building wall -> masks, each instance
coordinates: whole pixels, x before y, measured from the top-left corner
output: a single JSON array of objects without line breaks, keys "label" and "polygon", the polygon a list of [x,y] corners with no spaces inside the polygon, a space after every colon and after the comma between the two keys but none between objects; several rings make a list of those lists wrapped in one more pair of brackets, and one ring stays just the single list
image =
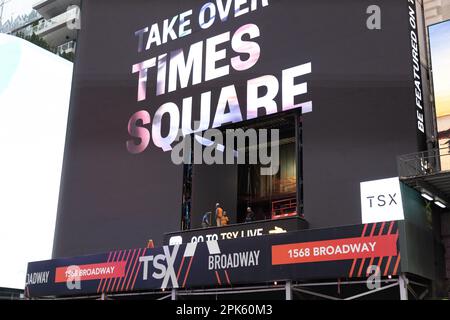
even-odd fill
[{"label": "building wall", "polygon": [[423,4],[425,11],[425,17],[427,26],[433,24],[441,22],[450,19],[450,0],[423,0]]}]

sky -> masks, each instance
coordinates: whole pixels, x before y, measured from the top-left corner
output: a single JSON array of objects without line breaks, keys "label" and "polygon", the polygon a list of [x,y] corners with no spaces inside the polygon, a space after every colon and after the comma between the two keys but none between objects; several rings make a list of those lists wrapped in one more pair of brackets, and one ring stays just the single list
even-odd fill
[{"label": "sky", "polygon": [[[30,12],[31,12],[33,4],[34,4],[40,1],[38,0],[6,0],[5,2],[3,14],[3,21],[9,20],[12,16],[14,18],[17,16],[21,14],[26,14]],[[3,0],[0,0],[0,4],[1,2]]]},{"label": "sky", "polygon": [[[431,53],[432,58],[433,78],[436,103],[436,112],[438,117],[450,115],[450,20],[448,21],[434,25],[429,28]],[[439,131],[449,129],[447,128],[439,128]]]}]

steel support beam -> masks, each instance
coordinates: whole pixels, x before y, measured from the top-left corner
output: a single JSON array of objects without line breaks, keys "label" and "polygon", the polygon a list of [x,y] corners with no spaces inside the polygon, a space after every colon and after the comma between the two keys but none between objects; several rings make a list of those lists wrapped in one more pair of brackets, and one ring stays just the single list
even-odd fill
[{"label": "steel support beam", "polygon": [[285,288],[286,300],[292,300],[292,282],[290,281],[286,281],[285,286]]},{"label": "steel support beam", "polygon": [[177,300],[177,289],[173,288],[171,291],[171,300]]},{"label": "steel support beam", "polygon": [[427,288],[419,297],[418,299],[421,300],[423,300],[425,297],[429,292],[429,291]]},{"label": "steel support beam", "polygon": [[[304,283],[300,283],[293,285],[296,287],[302,287],[321,286],[332,286],[340,284],[341,285],[365,284],[368,282],[365,280],[356,280],[358,281],[354,281],[328,282],[324,282]],[[396,279],[384,279],[382,280],[377,280],[373,282],[376,283],[393,283],[393,282],[397,283],[399,281]]]},{"label": "steel support beam", "polygon": [[373,294],[390,288],[395,287],[399,285],[398,283],[392,283],[392,284],[382,287],[364,292],[363,293],[352,296],[345,299],[343,300],[352,300],[357,299],[361,297]]},{"label": "steel support beam", "polygon": [[255,289],[236,289],[231,291],[213,290],[207,290],[199,291],[201,290],[182,292],[178,292],[178,296],[193,295],[213,295],[211,294],[218,295],[234,294],[239,293],[249,293],[266,292],[285,291],[285,287],[273,287],[275,288]]},{"label": "steel support beam", "polygon": [[399,286],[400,300],[408,300],[408,280],[405,274],[403,272],[399,277]]},{"label": "steel support beam", "polygon": [[293,288],[293,291],[295,291],[318,297],[331,300],[342,300],[342,299],[328,295],[319,293],[312,291],[304,289],[298,288]]}]

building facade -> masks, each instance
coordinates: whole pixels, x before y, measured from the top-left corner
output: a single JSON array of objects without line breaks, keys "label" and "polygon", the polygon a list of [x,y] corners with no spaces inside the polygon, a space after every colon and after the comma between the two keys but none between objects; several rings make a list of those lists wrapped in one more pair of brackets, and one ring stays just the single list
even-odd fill
[{"label": "building facade", "polygon": [[38,24],[33,27],[33,32],[40,37],[41,37],[51,46],[55,48],[58,54],[67,53],[75,53],[76,45],[77,32],[79,28],[80,12],[80,0],[42,0],[34,4],[33,9],[37,11],[43,18]]},{"label": "building facade", "polygon": [[54,52],[59,55],[75,53],[77,33],[80,23],[80,0],[67,0],[37,1],[31,6],[27,6],[14,0],[4,0],[0,3],[1,23],[0,28],[1,32],[17,35],[24,37],[31,37],[33,34],[43,39]]},{"label": "building facade", "polygon": [[[180,230],[182,238],[191,229],[200,228],[202,215],[218,202],[229,211],[231,223],[245,223],[245,209],[250,206],[262,221],[293,212],[306,222],[300,227],[302,234],[317,240],[315,233],[342,233],[353,224],[361,237],[396,233],[400,235],[401,259],[397,252],[376,258],[379,265],[385,264],[385,281],[395,278],[404,298],[414,281],[426,286],[431,298],[446,294],[443,256],[448,260],[448,200],[445,175],[435,181],[429,175],[442,173],[428,152],[436,152],[437,143],[434,106],[429,76],[431,71],[426,26],[448,18],[447,1],[419,1],[417,6],[406,8],[406,1],[384,1],[392,13],[383,18],[383,25],[389,32],[368,31],[361,19],[347,19],[349,9],[356,14],[366,11],[358,1],[347,1],[348,6],[333,5],[333,14],[327,21],[316,20],[323,14],[321,5],[279,0],[261,9],[207,25],[204,20],[202,1],[186,1],[177,8],[168,3],[159,3],[158,12],[151,10],[154,3],[138,0],[124,8],[119,0],[85,2],[86,19],[93,27],[88,30],[81,28],[71,105],[70,130],[67,140],[53,255],[57,265],[67,256],[98,254],[100,260],[126,253],[126,249],[139,246],[151,238],[158,246],[169,244],[162,238],[168,233]],[[182,115],[183,125],[207,114],[207,125],[224,128],[280,128],[281,170],[272,177],[262,177],[255,166],[175,166],[167,153],[160,151],[164,114],[166,130],[178,129]],[[251,37],[259,38],[263,54],[258,56],[251,72],[239,66],[219,81],[209,75],[201,85],[202,71],[181,79],[181,89],[176,77],[187,54],[192,68],[202,64],[203,46],[231,31],[242,30],[245,21]],[[37,2],[34,7],[44,18],[34,27],[34,32],[55,47],[75,42],[79,30],[74,26],[79,14],[78,1],[48,1]],[[276,110],[273,114],[258,114],[253,105],[245,102],[245,88],[250,85],[267,86],[267,92],[278,91],[294,69],[302,82],[302,91],[292,83],[285,93],[274,94],[271,101]],[[385,221],[366,224],[361,216],[365,204],[371,209],[375,196],[379,207],[384,207],[389,196],[389,205],[403,203],[404,218],[398,227],[386,227]],[[176,16],[180,24],[194,9],[202,18],[192,33],[179,32],[179,38],[168,31],[159,39],[158,22],[167,30],[169,22],[166,18]],[[398,176],[402,188],[383,187],[362,197],[362,184]],[[354,259],[350,272],[335,277],[357,279],[374,260]],[[201,102],[201,111],[185,112],[194,98]],[[228,118],[221,102],[233,89],[235,94],[225,99],[233,114]],[[327,281],[331,267],[325,266],[323,275],[307,279]],[[168,67],[175,68],[168,74],[175,77],[166,93],[166,75]],[[297,92],[297,103],[282,101],[289,93]],[[288,5],[292,9],[283,21],[277,21]],[[107,12],[108,19],[99,22],[96,13]],[[412,158],[404,157],[397,163],[396,158],[404,154],[413,154]],[[113,30],[117,42],[106,36]],[[227,52],[239,49],[231,45]],[[217,42],[205,55],[216,49]],[[211,109],[203,113],[204,105]]]},{"label": "building facade", "polygon": [[450,19],[450,0],[423,0],[424,11],[426,20],[427,26],[433,24],[441,22]]}]

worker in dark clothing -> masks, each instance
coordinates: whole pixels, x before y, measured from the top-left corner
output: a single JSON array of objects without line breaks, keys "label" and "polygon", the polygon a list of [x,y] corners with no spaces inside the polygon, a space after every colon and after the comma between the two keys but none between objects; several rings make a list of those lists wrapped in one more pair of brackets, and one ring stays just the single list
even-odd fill
[{"label": "worker in dark clothing", "polygon": [[245,219],[245,222],[251,222],[255,220],[255,214],[252,210],[250,206],[249,208],[248,206]]},{"label": "worker in dark clothing", "polygon": [[207,212],[203,215],[202,220],[202,226],[203,228],[207,228],[210,227],[211,223],[210,220],[211,222],[211,212]]}]

